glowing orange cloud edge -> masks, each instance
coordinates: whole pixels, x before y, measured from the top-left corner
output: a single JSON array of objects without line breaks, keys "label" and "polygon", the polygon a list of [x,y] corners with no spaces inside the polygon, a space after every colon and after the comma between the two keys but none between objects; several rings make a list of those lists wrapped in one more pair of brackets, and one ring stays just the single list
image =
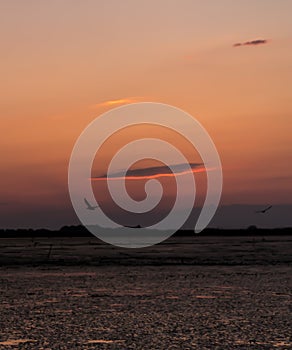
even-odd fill
[{"label": "glowing orange cloud edge", "polygon": [[104,107],[108,107],[117,105],[133,103],[137,102],[143,98],[141,97],[127,97],[129,98],[124,98],[113,100],[109,100],[96,104],[91,107],[95,108]]},{"label": "glowing orange cloud edge", "polygon": [[121,180],[126,180],[124,179],[131,180],[136,180],[151,179],[155,179],[165,177],[172,177],[185,175],[191,173],[201,173],[217,169],[215,168],[210,168],[208,169],[202,168],[198,169],[193,169],[190,171],[188,170],[176,173],[163,174],[159,174],[142,176],[132,176],[120,177],[116,177],[110,178],[112,177],[98,178],[90,178],[90,180],[94,181]]}]

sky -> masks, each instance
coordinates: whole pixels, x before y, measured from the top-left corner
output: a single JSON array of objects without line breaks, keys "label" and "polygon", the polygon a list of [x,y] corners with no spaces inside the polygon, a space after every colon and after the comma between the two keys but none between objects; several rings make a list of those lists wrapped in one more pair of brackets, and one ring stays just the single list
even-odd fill
[{"label": "sky", "polygon": [[[275,205],[292,204],[291,132],[292,128],[292,2],[288,0],[232,0],[210,1],[182,0],[136,1],[88,0],[16,1],[0,0],[0,40],[1,44],[0,67],[0,133],[0,227],[50,227],[78,222],[71,206],[67,183],[68,164],[73,146],[83,129],[98,116],[114,107],[127,103],[149,101],[165,103],[178,107],[196,117],[207,130],[215,143],[222,161],[224,184],[221,205],[243,204],[262,205],[267,203]],[[102,176],[106,171],[107,160],[115,147],[109,146],[102,155],[103,163],[93,170],[95,176]],[[165,136],[183,148],[192,163],[201,161],[175,136]],[[134,136],[147,134],[147,128],[136,132],[132,130],[114,142],[115,145]],[[173,188],[169,187],[166,197],[172,197]],[[139,197],[139,191],[135,186],[133,193]]]}]

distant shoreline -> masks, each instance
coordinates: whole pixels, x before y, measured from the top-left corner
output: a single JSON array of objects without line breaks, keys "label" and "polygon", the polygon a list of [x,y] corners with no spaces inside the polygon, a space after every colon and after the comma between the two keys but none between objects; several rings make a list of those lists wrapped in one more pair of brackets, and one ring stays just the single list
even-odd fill
[{"label": "distant shoreline", "polygon": [[[275,228],[271,229],[263,228],[258,228],[254,226],[250,226],[249,228],[243,229],[228,229],[212,228],[208,228],[204,230],[199,234],[195,234],[193,230],[186,229],[182,229],[177,232],[173,235],[178,237],[191,236],[195,235],[200,236],[263,236],[292,235],[292,227]],[[80,225],[81,226],[65,226],[58,230],[42,229],[0,229],[0,238],[11,238],[34,237],[91,237],[93,236],[85,227]],[[100,228],[104,231],[107,230],[110,232],[118,231],[120,229],[110,229]]]}]

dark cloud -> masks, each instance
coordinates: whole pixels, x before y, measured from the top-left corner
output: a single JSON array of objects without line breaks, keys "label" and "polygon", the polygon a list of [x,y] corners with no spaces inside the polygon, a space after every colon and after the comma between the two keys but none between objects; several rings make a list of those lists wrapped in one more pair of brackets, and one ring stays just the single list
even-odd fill
[{"label": "dark cloud", "polygon": [[234,47],[247,46],[254,46],[266,44],[268,43],[268,40],[264,39],[256,39],[258,40],[254,40],[241,43],[236,43],[233,45]]},{"label": "dark cloud", "polygon": [[[136,169],[130,169],[127,173],[127,177],[135,176],[136,177],[143,177],[148,176],[170,174],[172,173],[170,169],[166,166],[155,166],[157,167],[152,167]],[[179,173],[183,172],[187,170],[190,165],[191,169],[195,169],[202,168],[203,164],[201,163],[191,163],[189,164],[182,164],[172,165],[172,168],[174,168],[174,172]],[[113,173],[108,176],[108,177],[113,178],[117,178],[123,176],[123,172],[116,172],[118,173]],[[102,179],[107,177],[106,173],[105,175],[94,177],[96,179]]]}]

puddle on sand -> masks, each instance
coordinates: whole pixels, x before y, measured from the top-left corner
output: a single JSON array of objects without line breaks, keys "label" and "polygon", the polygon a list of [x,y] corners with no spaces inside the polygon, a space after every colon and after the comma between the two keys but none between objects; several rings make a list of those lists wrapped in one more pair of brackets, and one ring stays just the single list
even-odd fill
[{"label": "puddle on sand", "polygon": [[20,276],[26,278],[36,278],[57,277],[85,277],[83,276],[92,277],[96,277],[96,273],[94,272],[69,272],[63,271],[59,272],[51,271],[53,272],[47,271],[43,271],[45,272],[39,271],[25,271],[23,272],[19,271],[21,272],[7,273],[1,273],[0,275],[3,277],[10,277],[14,278]]},{"label": "puddle on sand", "polygon": [[173,300],[177,300],[180,298],[177,296],[167,296],[166,299]]},{"label": "puddle on sand", "polygon": [[250,341],[244,340],[237,340],[233,343],[236,345],[256,345],[254,344],[259,345],[270,345],[269,343],[265,342],[261,342],[257,341],[252,343]]},{"label": "puddle on sand", "polygon": [[36,302],[36,305],[41,305],[53,303],[58,303],[61,301],[55,298],[51,298],[53,299],[46,299],[39,301]]},{"label": "puddle on sand", "polygon": [[88,344],[105,344],[120,343],[125,342],[125,340],[108,340],[98,339],[96,340],[89,340],[85,343]]},{"label": "puddle on sand", "polygon": [[274,341],[270,342],[263,342],[257,341],[254,343],[250,343],[249,341],[241,340],[236,340],[234,344],[237,345],[248,345],[253,344],[260,345],[271,346],[276,348],[280,347],[284,347],[291,346],[292,344],[291,342],[283,342],[285,341],[277,342]]},{"label": "puddle on sand", "polygon": [[22,344],[20,343],[36,342],[36,340],[28,339],[17,339],[15,340],[9,340],[1,342],[0,343],[0,347],[1,345],[6,346],[12,346]]},{"label": "puddle on sand", "polygon": [[271,343],[273,344],[273,347],[288,347],[292,346],[292,343],[290,342],[286,342],[283,341],[279,342],[275,342]]},{"label": "puddle on sand", "polygon": [[58,313],[72,314],[72,310],[68,309],[56,309],[55,312]]}]

